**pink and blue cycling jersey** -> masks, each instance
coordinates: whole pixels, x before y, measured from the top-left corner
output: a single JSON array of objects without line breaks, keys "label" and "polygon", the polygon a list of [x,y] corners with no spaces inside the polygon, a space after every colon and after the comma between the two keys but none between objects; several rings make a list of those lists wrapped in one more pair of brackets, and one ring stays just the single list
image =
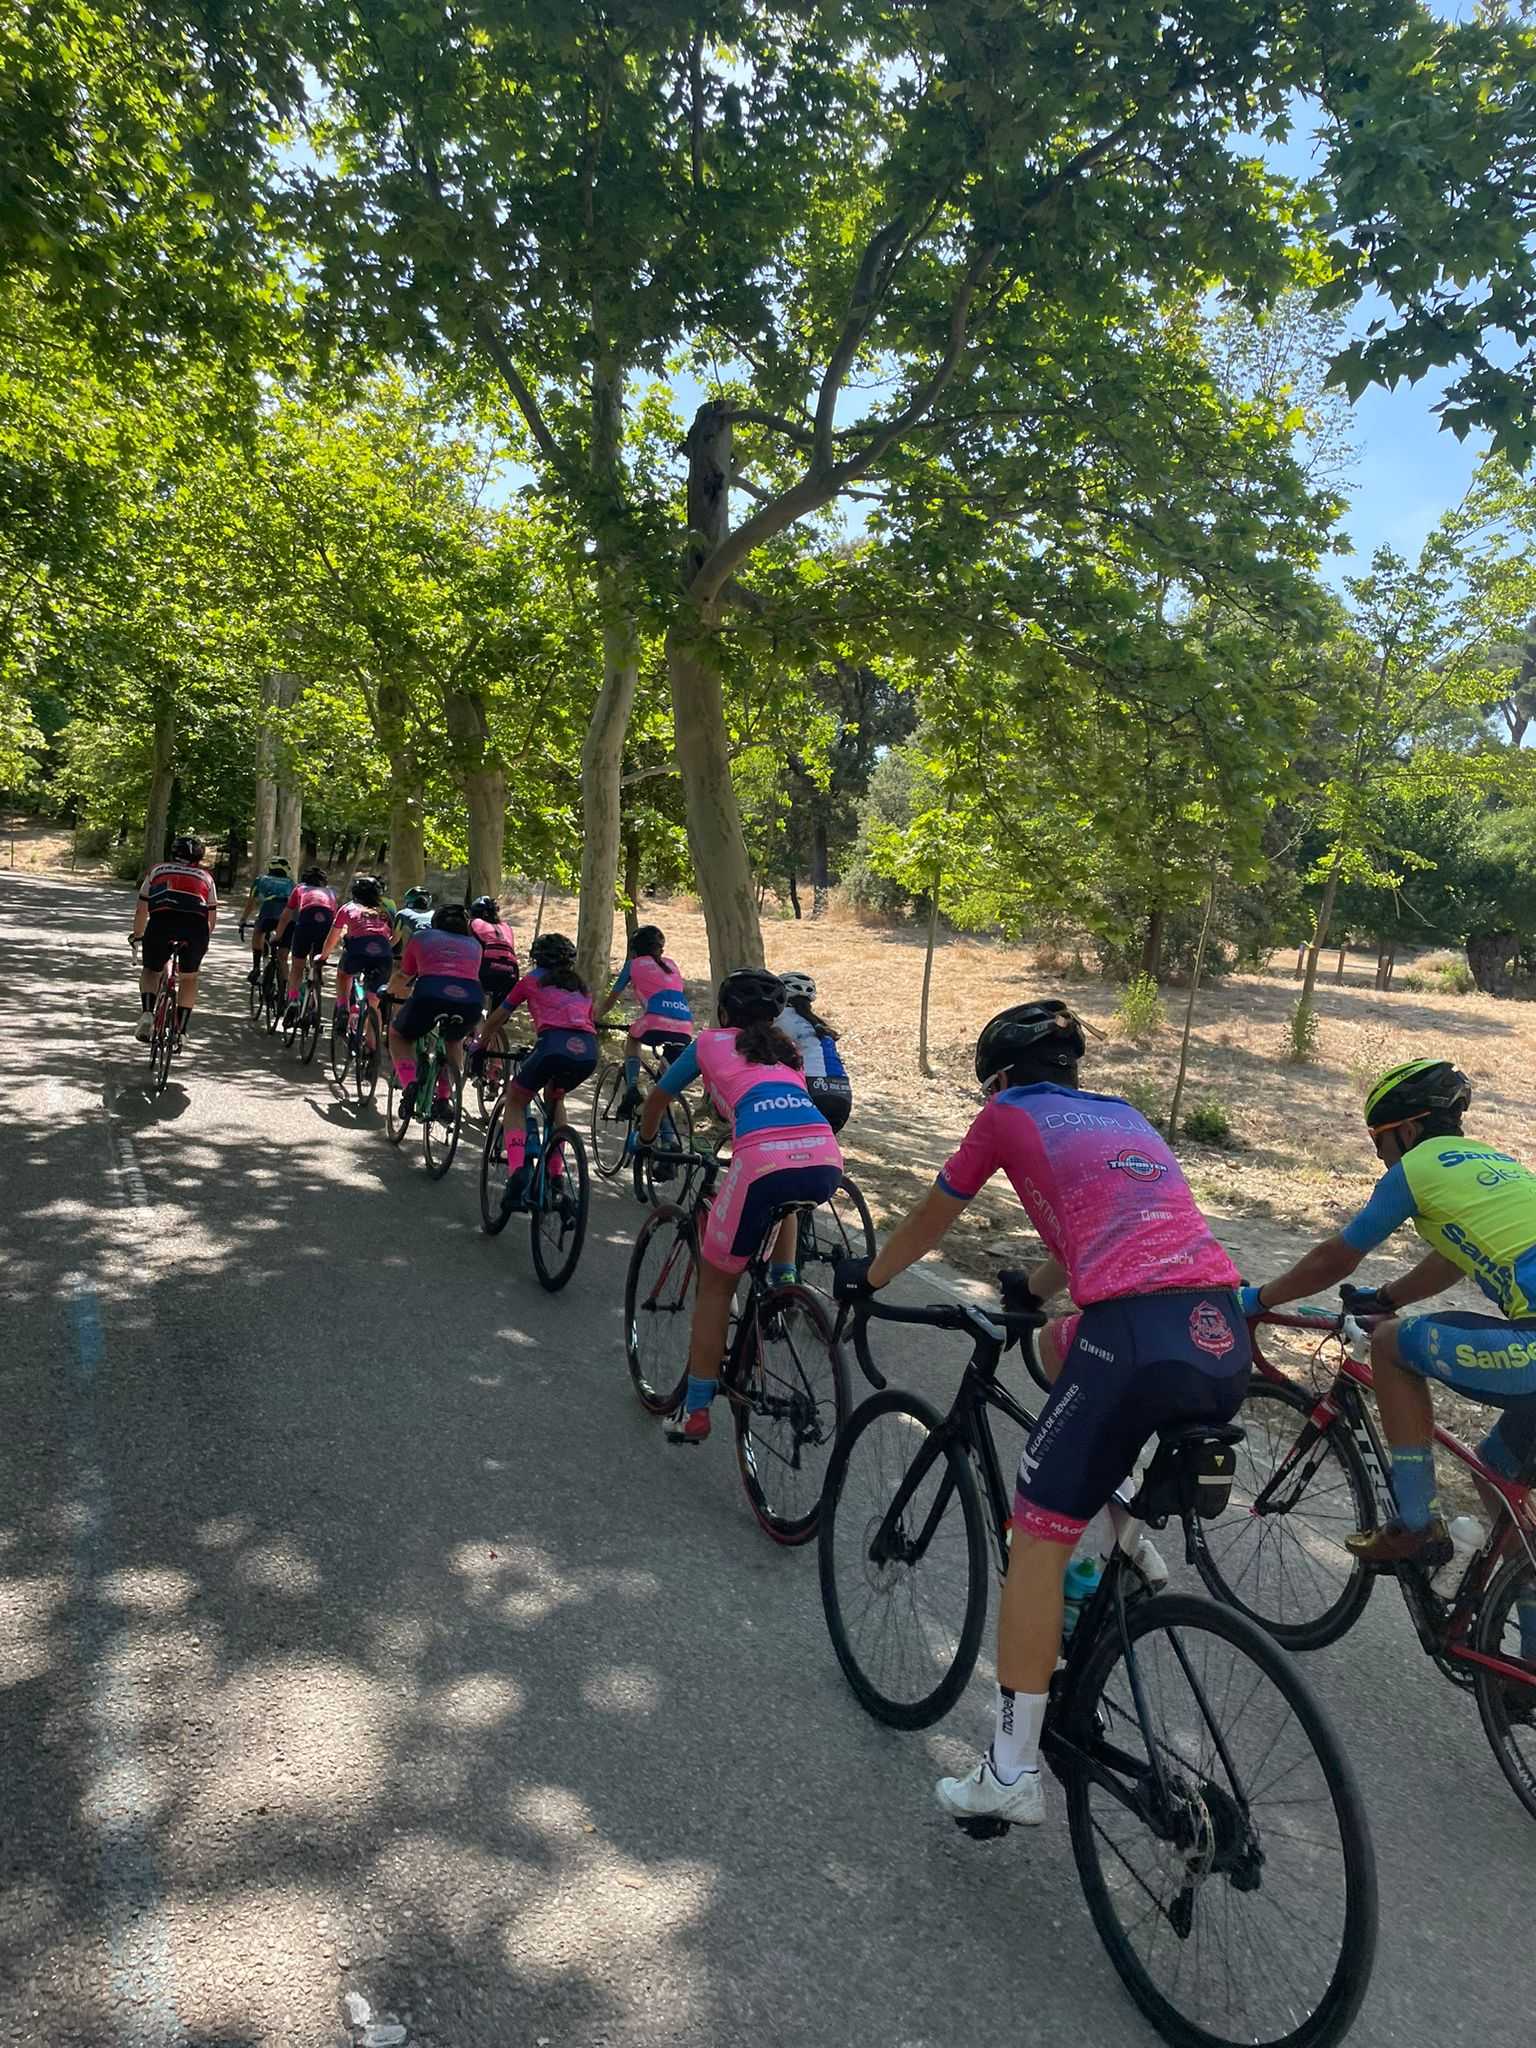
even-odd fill
[{"label": "pink and blue cycling jersey", "polygon": [[338,908],[331,929],[341,934],[344,940],[349,941],[381,936],[388,943],[392,929],[391,918],[380,908],[349,900]]},{"label": "pink and blue cycling jersey", "polygon": [[677,1037],[692,1037],[695,1030],[681,972],[673,960],[637,954],[623,964],[609,994],[609,1004],[629,988],[641,1005],[641,1012],[629,1026],[629,1036],[634,1040],[650,1034],[665,1034]]},{"label": "pink and blue cycling jersey", "polygon": [[522,977],[502,1000],[507,1010],[515,1010],[522,1002],[527,1004],[536,1032],[557,1031],[595,1033],[592,999],[586,992],[559,988],[549,983],[542,969],[534,969]]},{"label": "pink and blue cycling jersey", "polygon": [[941,1190],[961,1200],[971,1200],[998,1170],[1005,1172],[1047,1250],[1066,1268],[1072,1300],[1081,1308],[1098,1302],[1167,1290],[1238,1287],[1239,1275],[1213,1234],[1168,1146],[1142,1115],[1118,1097],[1082,1093],[1049,1083],[1004,1089],[989,1099],[937,1179]]},{"label": "pink and blue cycling jersey", "polygon": [[407,977],[424,981],[462,984],[479,999],[481,946],[472,936],[430,927],[413,935],[408,942],[401,959],[401,972]]},{"label": "pink and blue cycling jersey", "polygon": [[677,1096],[693,1079],[702,1077],[716,1108],[731,1121],[735,1154],[771,1144],[777,1153],[791,1140],[799,1164],[842,1164],[842,1156],[828,1122],[807,1094],[803,1076],[788,1065],[751,1063],[737,1050],[737,1031],[728,1027],[702,1030],[662,1075],[657,1085],[668,1095]]},{"label": "pink and blue cycling jersey", "polygon": [[288,898],[286,907],[295,922],[309,913],[311,919],[317,921],[316,914],[321,911],[334,915],[336,908],[336,895],[329,887],[300,884],[294,887]]}]

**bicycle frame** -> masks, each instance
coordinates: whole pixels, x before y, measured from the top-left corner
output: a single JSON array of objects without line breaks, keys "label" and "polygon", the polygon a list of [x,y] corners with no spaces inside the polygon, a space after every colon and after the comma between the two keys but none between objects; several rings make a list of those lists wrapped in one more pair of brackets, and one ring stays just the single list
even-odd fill
[{"label": "bicycle frame", "polygon": [[[1482,1597],[1506,1557],[1521,1548],[1536,1570],[1536,1501],[1531,1484],[1512,1481],[1483,1464],[1471,1447],[1436,1420],[1433,1439],[1479,1482],[1484,1496],[1495,1495],[1502,1506],[1482,1547],[1471,1558],[1449,1601],[1403,1576],[1399,1582],[1422,1646],[1431,1654],[1465,1667],[1484,1667],[1529,1685],[1529,1670],[1475,1650],[1467,1641]],[[1388,1477],[1391,1457],[1366,1394],[1375,1391],[1370,1364],[1354,1358],[1344,1342],[1342,1317],[1267,1311],[1259,1324],[1337,1340],[1341,1353],[1331,1384],[1317,1394],[1309,1419],[1319,1436],[1338,1423],[1349,1432],[1366,1470],[1383,1521],[1397,1512]],[[1259,1378],[1294,1388],[1297,1383],[1263,1356],[1255,1329],[1254,1368]],[[1283,1467],[1253,1502],[1257,1513],[1287,1475]]]}]

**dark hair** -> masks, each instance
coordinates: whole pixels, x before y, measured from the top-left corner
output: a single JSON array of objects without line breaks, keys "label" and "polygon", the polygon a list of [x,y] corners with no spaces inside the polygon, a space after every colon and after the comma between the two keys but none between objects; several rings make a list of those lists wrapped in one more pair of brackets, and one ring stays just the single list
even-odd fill
[{"label": "dark hair", "polygon": [[434,929],[443,930],[463,936],[469,936],[469,916],[464,904],[451,902],[437,906],[432,913],[431,924]]},{"label": "dark hair", "polygon": [[788,999],[788,1006],[794,1009],[812,1028],[819,1036],[829,1038],[835,1042],[840,1035],[812,1008],[809,997],[792,994]]},{"label": "dark hair", "polygon": [[741,1058],[752,1064],[781,1064],[798,1071],[804,1070],[799,1048],[775,1023],[768,1021],[755,1021],[735,1028],[736,1049]]},{"label": "dark hair", "polygon": [[665,936],[661,929],[653,925],[636,927],[629,941],[629,957],[641,955],[660,961],[665,953]]},{"label": "dark hair", "polygon": [[1464,1113],[1460,1108],[1428,1112],[1416,1120],[1420,1128],[1419,1142],[1432,1138],[1448,1136],[1460,1136],[1464,1134]]},{"label": "dark hair", "polygon": [[589,994],[588,986],[577,972],[574,966],[554,968],[536,964],[536,969],[547,986],[566,991],[583,994]]}]

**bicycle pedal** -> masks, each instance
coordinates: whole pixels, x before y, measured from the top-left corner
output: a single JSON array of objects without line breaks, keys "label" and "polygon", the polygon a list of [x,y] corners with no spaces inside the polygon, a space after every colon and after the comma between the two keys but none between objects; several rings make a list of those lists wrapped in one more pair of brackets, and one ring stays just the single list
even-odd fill
[{"label": "bicycle pedal", "polygon": [[1005,1819],[986,1816],[955,1817],[955,1826],[972,1840],[995,1840],[1007,1835],[1013,1824]]}]

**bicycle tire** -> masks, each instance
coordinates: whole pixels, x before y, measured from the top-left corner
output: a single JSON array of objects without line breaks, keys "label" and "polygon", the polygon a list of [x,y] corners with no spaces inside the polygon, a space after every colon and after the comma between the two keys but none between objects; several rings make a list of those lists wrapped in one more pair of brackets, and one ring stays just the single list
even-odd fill
[{"label": "bicycle tire", "polygon": [[[1237,1610],[1191,1595],[1165,1594],[1135,1602],[1125,1611],[1125,1636],[1136,1657],[1143,1696],[1151,1712],[1199,1660],[1198,1637],[1224,1639],[1260,1677],[1213,1682],[1205,1689],[1226,1708],[1239,1701],[1204,1760],[1191,1757],[1190,1714],[1154,1746],[1164,1769],[1177,1769],[1191,1794],[1187,1810],[1196,1831],[1197,1853],[1160,1839],[1106,1788],[1097,1773],[1116,1772],[1134,1786],[1146,1785],[1147,1768],[1126,1769],[1125,1744],[1143,1744],[1146,1732],[1126,1683],[1130,1710],[1105,1695],[1127,1649],[1118,1625],[1106,1626],[1060,1705],[1069,1738],[1093,1760],[1093,1770],[1045,1742],[1044,1752],[1065,1784],[1072,1849],[1094,1926],[1131,1998],[1163,2039],[1182,2048],[1330,2048],[1349,2032],[1369,1985],[1379,1931],[1376,1867],[1364,1802],[1341,1742],[1301,1668],[1266,1630]],[[1203,1968],[1218,1916],[1225,1925],[1281,1882],[1283,1853],[1294,1841],[1302,1873],[1296,1891],[1315,1910],[1327,1844],[1296,1830],[1301,1791],[1295,1779],[1302,1762],[1283,1763],[1291,1721],[1316,1764],[1336,1825],[1344,1898],[1335,1956],[1326,1960],[1327,1979],[1302,2019],[1284,2032],[1261,2032],[1252,2005],[1273,1979],[1230,1966],[1218,1994],[1239,2005],[1226,2032],[1194,2017],[1156,1984],[1133,1937],[1164,1920],[1177,1947],[1174,1981],[1192,1995],[1187,1979]],[[1232,1791],[1222,1781],[1237,1750],[1236,1730],[1266,1683],[1287,1709],[1279,1730],[1259,1732],[1259,1771],[1269,1771],[1278,1813],[1240,1877],[1214,1867],[1261,1805],[1258,1777],[1244,1777]],[[1125,1816],[1155,1847],[1153,1883],[1141,1875],[1094,1815]],[[1155,1634],[1171,1643],[1169,1687],[1159,1683],[1146,1643]],[[1315,1954],[1317,1921],[1314,1917],[1285,1950],[1301,1963]],[[1193,1919],[1210,1885],[1221,1903],[1199,1924],[1210,1936],[1204,1949]],[[1242,1961],[1276,1949],[1242,1928]],[[1134,1926],[1123,1925],[1112,1893],[1119,1886],[1133,1902]],[[1172,1909],[1159,1900],[1155,1879],[1181,1886]],[[1175,1916],[1182,1898],[1190,1897],[1189,1926],[1180,1932]],[[1278,1996],[1289,2020],[1296,1995],[1282,1988]],[[1208,1858],[1203,1873],[1196,1869],[1195,1853]]]},{"label": "bicycle tire", "polygon": [[831,1271],[842,1258],[855,1257],[873,1258],[879,1248],[871,1213],[863,1193],[851,1177],[844,1173],[839,1176],[832,1195],[809,1211],[811,1239],[800,1264],[824,1263]]},{"label": "bicycle tire", "polygon": [[626,1273],[624,1301],[625,1359],[638,1399],[651,1415],[664,1416],[675,1412],[684,1397],[698,1257],[694,1223],[687,1211],[669,1204],[652,1208],[637,1236]]},{"label": "bicycle tire", "polygon": [[256,1023],[262,1014],[263,1004],[262,979],[259,970],[256,979],[247,981],[248,1018],[251,1023]]},{"label": "bicycle tire", "polygon": [[279,978],[275,962],[270,962],[263,981],[263,1004],[268,1035],[275,1035],[281,1020],[284,1003],[284,987]]},{"label": "bicycle tire", "polygon": [[452,1164],[458,1148],[462,1126],[464,1081],[462,1070],[451,1069],[453,1075],[448,1100],[451,1116],[447,1127],[438,1121],[439,1100],[434,1098],[431,1113],[422,1119],[423,1152],[428,1176],[435,1180],[443,1179]]},{"label": "bicycle tire", "polygon": [[322,1022],[320,1001],[313,984],[308,982],[302,997],[297,1032],[300,1063],[307,1065],[313,1062],[318,1046]]},{"label": "bicycle tire", "polygon": [[[531,1217],[531,1253],[536,1275],[547,1292],[559,1292],[573,1276],[585,1242],[590,1204],[590,1182],[585,1148],[578,1133],[569,1125],[559,1125],[549,1134],[540,1176],[540,1195]],[[571,1216],[561,1208],[561,1198],[570,1196],[574,1189],[575,1215]],[[564,1162],[561,1175],[551,1173],[552,1161],[558,1157]]]},{"label": "bicycle tire", "polygon": [[507,1077],[506,1042],[498,1033],[497,1043],[489,1048],[483,1043],[479,1046],[474,1081],[479,1119],[483,1124],[502,1101]]},{"label": "bicycle tire", "polygon": [[411,1124],[411,1103],[414,1097],[415,1085],[402,1090],[391,1060],[386,1077],[385,1127],[388,1140],[395,1147],[401,1146]]},{"label": "bicycle tire", "polygon": [[358,1106],[372,1105],[376,1096],[381,1055],[381,1030],[376,1021],[371,1020],[370,1013],[365,1011],[360,1021],[355,1050],[355,1086]]},{"label": "bicycle tire", "polygon": [[628,1150],[627,1142],[634,1120],[616,1113],[626,1086],[622,1062],[609,1060],[600,1067],[594,1079],[589,1122],[592,1162],[598,1174],[606,1180],[613,1180],[622,1169]]},{"label": "bicycle tire", "polygon": [[[1531,1660],[1532,1681],[1523,1688],[1484,1667],[1476,1667],[1474,1689],[1484,1731],[1507,1781],[1528,1812],[1536,1819],[1536,1660]],[[1524,1555],[1518,1553],[1503,1565],[1480,1604],[1473,1646],[1483,1654],[1522,1660],[1517,1602],[1523,1597],[1536,1605],[1536,1572]]]},{"label": "bicycle tire", "polygon": [[791,1283],[756,1295],[756,1319],[738,1356],[747,1363],[748,1385],[730,1389],[738,1470],[754,1517],[773,1541],[792,1548],[816,1537],[827,1466],[849,1409],[847,1370],[821,1298],[805,1287]]},{"label": "bicycle tire", "polygon": [[344,1014],[334,1014],[328,1039],[328,1064],[332,1081],[344,1094],[348,1076],[354,1062],[354,1049],[350,1034],[350,1022]]},{"label": "bicycle tire", "polygon": [[482,1231],[488,1235],[496,1235],[506,1228],[513,1211],[502,1208],[501,1197],[506,1178],[501,1105],[497,1103],[490,1115],[481,1157],[479,1184],[479,1196]]},{"label": "bicycle tire", "polygon": [[[1195,1564],[1203,1583],[1217,1600],[1254,1620],[1289,1649],[1303,1652],[1323,1647],[1341,1638],[1358,1620],[1373,1591],[1374,1576],[1344,1548],[1343,1537],[1351,1529],[1373,1528],[1378,1520],[1373,1488],[1356,1446],[1343,1423],[1333,1423],[1313,1445],[1317,1461],[1298,1498],[1315,1497],[1310,1514],[1292,1526],[1294,1507],[1258,1517],[1247,1506],[1300,1445],[1316,1399],[1299,1388],[1255,1377],[1234,1420],[1248,1432],[1239,1446],[1232,1505],[1218,1522],[1196,1524]],[[1304,1599],[1306,1611],[1284,1610],[1283,1602]]]},{"label": "bicycle tire", "polygon": [[[844,1676],[865,1711],[888,1726],[911,1730],[932,1725],[952,1709],[970,1681],[980,1649],[988,1605],[988,1567],[985,1514],[972,1463],[962,1442],[944,1432],[944,1418],[926,1400],[901,1388],[889,1388],[864,1400],[840,1434],[826,1477],[818,1537],[818,1573],[827,1630]],[[917,1558],[874,1562],[868,1551],[886,1510],[921,1459],[911,1494],[922,1512],[923,1528],[904,1541],[924,1543]],[[942,1597],[943,1620],[924,1631],[915,1590],[917,1565],[927,1561],[939,1535],[947,1535],[931,1584]],[[914,1681],[895,1692],[889,1658],[900,1646],[905,1608],[926,1636],[913,1662]],[[893,1417],[897,1423],[890,1454],[884,1450],[883,1427]],[[956,1572],[963,1572],[962,1598],[954,1600]],[[873,1625],[866,1645],[862,1621],[867,1615]],[[959,1524],[947,1520],[958,1502]]]}]

